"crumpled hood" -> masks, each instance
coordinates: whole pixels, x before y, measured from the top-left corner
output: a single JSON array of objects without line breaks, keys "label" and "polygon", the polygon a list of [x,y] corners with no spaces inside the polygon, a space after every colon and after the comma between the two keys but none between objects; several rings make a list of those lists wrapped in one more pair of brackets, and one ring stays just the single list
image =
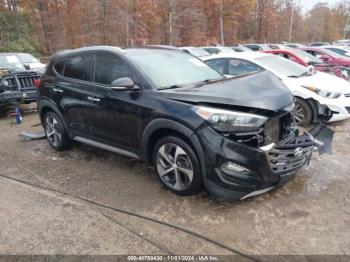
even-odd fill
[{"label": "crumpled hood", "polygon": [[345,94],[346,93],[350,93],[350,83],[347,81],[343,79],[333,75],[327,73],[321,72],[316,72],[314,75],[297,78],[289,79],[291,80],[299,85],[301,85],[318,88],[327,91],[340,92]]},{"label": "crumpled hood", "polygon": [[242,77],[235,78],[216,83],[207,84],[200,87],[188,87],[173,89],[162,90],[157,93],[162,97],[186,102],[199,103],[210,103],[245,107],[269,110],[278,111],[290,105],[293,101],[293,95],[278,78],[268,71],[264,71],[262,72]]}]

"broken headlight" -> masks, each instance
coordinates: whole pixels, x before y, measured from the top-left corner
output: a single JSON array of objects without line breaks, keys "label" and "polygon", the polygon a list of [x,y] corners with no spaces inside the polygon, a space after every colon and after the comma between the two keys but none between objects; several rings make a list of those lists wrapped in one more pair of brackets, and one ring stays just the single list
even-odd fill
[{"label": "broken headlight", "polygon": [[339,98],[342,94],[338,92],[336,92],[326,91],[318,88],[307,86],[301,86],[321,96],[325,98],[334,99]]},{"label": "broken headlight", "polygon": [[254,131],[260,128],[268,119],[266,117],[249,113],[238,112],[214,108],[200,106],[196,106],[192,108],[196,113],[198,115],[204,119],[212,124],[213,128],[221,132],[245,132]]}]

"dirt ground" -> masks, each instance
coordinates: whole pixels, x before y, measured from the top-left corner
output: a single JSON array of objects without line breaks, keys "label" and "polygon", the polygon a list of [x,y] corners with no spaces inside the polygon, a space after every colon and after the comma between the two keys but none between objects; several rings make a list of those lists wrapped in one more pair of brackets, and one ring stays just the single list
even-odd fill
[{"label": "dirt ground", "polygon": [[[32,126],[39,123],[37,113],[24,114],[24,122],[20,125],[10,126],[6,118],[0,118],[0,174],[42,186],[54,188],[90,199],[99,203],[133,212],[192,230],[226,245],[245,254],[254,255],[301,254],[306,255],[329,254],[350,254],[350,120],[331,126],[336,132],[334,138],[332,155],[314,155],[309,167],[304,168],[295,179],[284,186],[264,195],[241,202],[224,202],[211,198],[204,193],[193,197],[180,197],[166,191],[158,181],[155,172],[142,162],[80,144],[75,144],[69,151],[59,152],[53,151],[45,140],[22,142],[18,135],[23,131],[35,131],[41,128]],[[0,177],[0,254],[205,254],[232,254],[232,252],[194,236],[175,229],[100,207],[88,204],[75,198]]]}]

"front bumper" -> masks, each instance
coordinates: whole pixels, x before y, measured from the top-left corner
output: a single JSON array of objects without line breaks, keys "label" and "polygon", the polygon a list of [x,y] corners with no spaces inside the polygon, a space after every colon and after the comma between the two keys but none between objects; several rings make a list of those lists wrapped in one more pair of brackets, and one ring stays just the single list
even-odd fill
[{"label": "front bumper", "polygon": [[0,106],[8,105],[11,104],[16,103],[20,103],[22,100],[22,96],[16,91],[5,91],[0,93]]},{"label": "front bumper", "polygon": [[323,99],[323,100],[319,102],[323,105],[327,106],[328,109],[332,112],[332,116],[328,121],[328,122],[332,122],[344,120],[350,118],[350,97],[344,97],[346,96],[336,99]]},{"label": "front bumper", "polygon": [[[293,132],[286,138],[282,141],[258,148],[251,147],[231,140],[219,134],[209,127],[206,127],[199,131],[199,136],[202,140],[202,145],[205,153],[206,169],[206,173],[204,177],[204,184],[208,192],[212,195],[221,199],[234,200],[240,200],[269,191],[293,178],[297,171],[309,162],[315,146],[313,138],[305,134],[299,137],[297,131]],[[228,162],[233,163],[248,170],[245,174],[224,171],[221,166]]]}]

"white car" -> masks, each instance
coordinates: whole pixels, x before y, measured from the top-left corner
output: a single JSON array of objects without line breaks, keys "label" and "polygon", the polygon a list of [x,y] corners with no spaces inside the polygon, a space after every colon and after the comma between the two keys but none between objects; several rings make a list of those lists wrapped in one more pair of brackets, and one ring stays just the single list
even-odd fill
[{"label": "white car", "polygon": [[19,58],[21,60],[22,64],[29,67],[28,69],[37,71],[40,73],[44,73],[46,66],[45,64],[41,63],[39,59],[28,53],[16,53],[16,54]]},{"label": "white car", "polygon": [[268,70],[275,74],[292,92],[296,98],[295,119],[299,125],[305,126],[319,119],[329,122],[343,120],[350,117],[350,83],[338,77],[326,73],[314,71],[312,67],[307,68],[281,57],[273,55],[261,53],[237,53],[230,55],[215,55],[203,58],[206,63],[225,75],[235,76],[239,76],[265,70]]},{"label": "white car", "polygon": [[209,56],[210,54],[203,49],[201,48],[189,46],[184,46],[186,47],[179,47],[179,49],[188,53],[192,55],[201,58],[199,57]]},{"label": "white car", "polygon": [[232,48],[228,47],[220,46],[207,46],[203,47],[200,47],[207,52],[212,55],[217,54],[228,54],[235,53],[235,52]]}]

